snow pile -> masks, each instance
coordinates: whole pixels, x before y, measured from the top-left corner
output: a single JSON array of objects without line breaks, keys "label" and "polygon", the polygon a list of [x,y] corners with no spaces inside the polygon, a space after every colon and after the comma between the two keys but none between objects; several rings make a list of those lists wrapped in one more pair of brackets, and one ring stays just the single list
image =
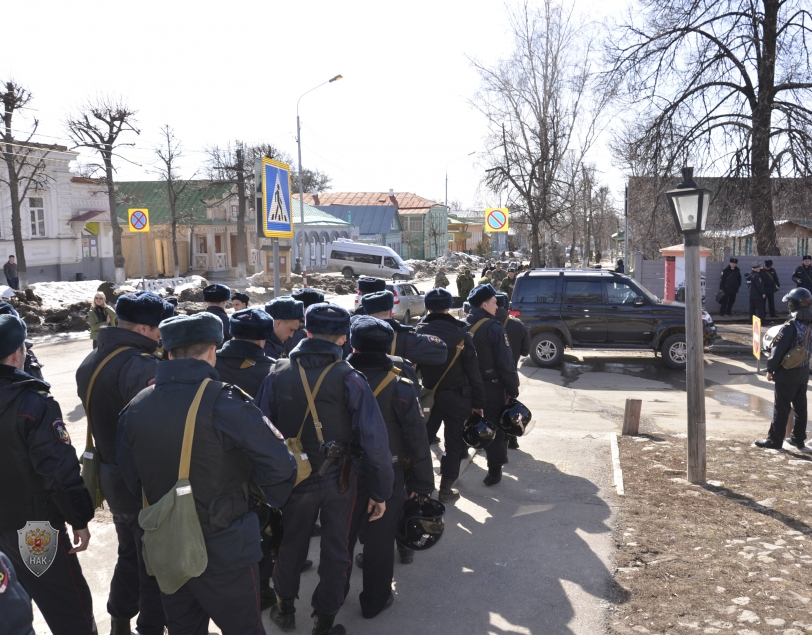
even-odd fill
[{"label": "snow pile", "polygon": [[0,285],[0,298],[7,299],[5,298],[10,298],[14,296],[14,290],[9,287],[4,285]]},{"label": "snow pile", "polygon": [[262,287],[264,282],[264,271],[259,271],[261,272],[256,273],[251,276],[247,277],[247,281],[251,287]]},{"label": "snow pile", "polygon": [[29,285],[30,289],[42,300],[42,309],[59,309],[72,304],[91,301],[102,282],[101,280],[86,280],[80,281],[42,282]]}]

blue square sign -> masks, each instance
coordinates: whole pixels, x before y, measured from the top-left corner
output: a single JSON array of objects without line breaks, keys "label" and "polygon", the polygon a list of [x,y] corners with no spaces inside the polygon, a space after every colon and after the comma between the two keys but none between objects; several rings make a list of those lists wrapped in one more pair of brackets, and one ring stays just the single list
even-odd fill
[{"label": "blue square sign", "polygon": [[270,159],[262,158],[262,188],[263,214],[262,229],[265,237],[290,238],[294,236],[293,225],[293,215],[291,205],[291,189],[290,166]]}]

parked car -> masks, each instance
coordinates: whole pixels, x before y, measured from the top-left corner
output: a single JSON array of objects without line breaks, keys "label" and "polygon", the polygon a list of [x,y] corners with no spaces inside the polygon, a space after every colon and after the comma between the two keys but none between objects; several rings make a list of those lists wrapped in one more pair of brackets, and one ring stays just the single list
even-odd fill
[{"label": "parked car", "polygon": [[414,270],[406,264],[394,250],[386,246],[357,243],[348,239],[338,239],[331,244],[328,260],[328,270],[341,272],[346,278],[364,275],[397,280],[414,278]]},{"label": "parked car", "polygon": [[[425,315],[426,311],[424,301],[424,291],[418,291],[414,285],[407,283],[386,284],[386,289],[392,292],[394,296],[394,306],[395,318],[403,324],[409,325],[412,317]],[[354,305],[356,311],[361,305],[362,293],[359,291],[355,296]]]},{"label": "parked car", "polygon": [[[630,277],[607,270],[535,269],[517,276],[509,312],[524,322],[532,336],[530,358],[540,367],[554,367],[559,364],[566,348],[585,350],[649,351],[661,354],[666,365],[675,369],[684,369],[687,361],[687,349],[685,339],[685,304],[661,300]],[[704,345],[709,346],[716,337],[716,328],[709,314],[703,310]]]}]

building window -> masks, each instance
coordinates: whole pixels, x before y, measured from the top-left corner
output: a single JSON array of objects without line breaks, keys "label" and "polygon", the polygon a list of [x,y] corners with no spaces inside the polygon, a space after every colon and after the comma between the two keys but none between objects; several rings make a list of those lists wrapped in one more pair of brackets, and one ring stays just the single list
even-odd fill
[{"label": "building window", "polygon": [[30,197],[28,200],[31,224],[31,237],[45,237],[45,224],[44,213],[43,198],[39,197]]},{"label": "building window", "polygon": [[326,268],[327,265],[327,244],[326,240],[323,236],[321,239],[321,265]]},{"label": "building window", "polygon": [[238,218],[238,205],[231,205],[231,217],[235,219]]},{"label": "building window", "polygon": [[413,232],[423,232],[423,218],[419,216],[413,216],[409,218],[409,230]]},{"label": "building window", "polygon": [[391,231],[396,231],[398,228],[397,217],[393,216],[390,228]]}]

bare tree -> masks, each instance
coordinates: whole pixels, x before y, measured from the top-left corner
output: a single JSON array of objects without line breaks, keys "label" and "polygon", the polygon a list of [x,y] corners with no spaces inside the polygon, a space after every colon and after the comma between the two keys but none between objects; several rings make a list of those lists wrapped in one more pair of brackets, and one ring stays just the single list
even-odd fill
[{"label": "bare tree", "polygon": [[90,100],[80,107],[78,112],[68,117],[66,123],[69,135],[77,147],[83,147],[98,151],[103,163],[98,166],[105,174],[113,242],[114,261],[116,282],[120,284],[125,281],[125,259],[123,255],[121,241],[122,229],[118,222],[114,175],[114,157],[122,158],[116,151],[120,147],[135,145],[131,143],[124,143],[119,140],[121,135],[131,132],[137,135],[141,133],[135,126],[135,112],[121,97],[97,96],[94,100]]},{"label": "bare tree", "polygon": [[[490,148],[485,184],[492,192],[506,192],[508,205],[526,219],[530,227],[533,266],[539,266],[544,243],[540,234],[554,225],[567,203],[567,196],[572,195],[571,174],[577,172],[600,130],[599,117],[610,95],[594,82],[591,60],[593,53],[589,28],[578,24],[571,9],[568,13],[554,0],[544,0],[539,8],[531,8],[526,0],[509,15],[515,47],[511,56],[491,68],[473,59],[472,64],[480,75],[481,85],[473,101],[474,106],[487,118],[489,129],[487,143]],[[572,169],[568,175],[563,172],[569,152]]]},{"label": "bare tree", "polygon": [[25,290],[28,285],[27,267],[22,232],[21,204],[28,194],[47,185],[49,178],[46,172],[46,159],[50,150],[55,150],[58,146],[47,146],[30,142],[38,127],[38,120],[34,119],[29,132],[19,139],[14,134],[13,119],[16,112],[25,108],[32,98],[32,93],[13,80],[9,80],[3,83],[5,90],[0,95],[4,109],[3,116],[2,152],[6,173],[0,172],[0,182],[8,187],[11,201],[11,211],[12,231],[20,288]]},{"label": "bare tree", "polygon": [[443,256],[448,244],[448,239],[447,226],[442,216],[434,213],[430,213],[425,216],[424,221],[426,224],[427,235],[431,244],[434,248],[434,257],[438,257]]},{"label": "bare tree", "polygon": [[236,185],[238,205],[237,230],[237,277],[239,281],[244,281],[247,275],[246,266],[247,259],[246,246],[245,223],[247,213],[248,193],[247,186],[253,182],[253,164],[247,163],[248,148],[244,142],[237,140],[233,145],[229,143],[223,148],[215,145],[207,149],[209,178],[217,182]]},{"label": "bare tree", "polygon": [[[163,145],[155,148],[155,152],[161,164],[155,171],[166,184],[166,193],[170,211],[170,222],[171,240],[173,252],[173,261],[174,277],[180,276],[177,240],[177,225],[188,219],[189,211],[182,209],[181,203],[184,194],[193,184],[194,174],[188,179],[183,179],[179,177],[177,162],[183,155],[181,144],[176,138],[171,127],[167,124],[161,130]],[[194,239],[191,235],[190,241]]]},{"label": "bare tree", "polygon": [[669,177],[687,164],[728,177],[748,180],[751,213],[759,254],[779,254],[774,221],[771,176],[812,177],[812,110],[809,106],[812,84],[808,37],[812,34],[812,16],[808,0],[639,0],[639,7],[633,10],[619,33],[608,40],[608,57],[612,66],[604,81],[626,87],[626,109],[634,117],[625,130],[626,144],[641,176]]}]

